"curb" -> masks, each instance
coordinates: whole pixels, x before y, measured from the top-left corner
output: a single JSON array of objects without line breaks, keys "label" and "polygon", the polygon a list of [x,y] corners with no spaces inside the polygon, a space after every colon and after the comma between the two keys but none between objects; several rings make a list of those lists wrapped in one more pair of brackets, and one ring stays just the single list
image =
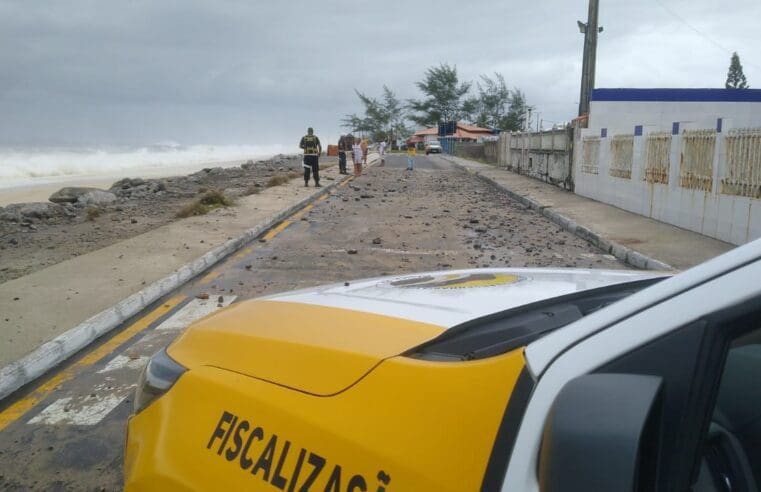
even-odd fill
[{"label": "curb", "polygon": [[475,170],[471,169],[448,156],[441,156],[446,160],[497,188],[505,193],[512,199],[524,205],[528,208],[535,210],[563,229],[586,241],[604,252],[612,255],[625,263],[638,269],[649,270],[671,271],[675,270],[672,266],[614,241],[608,239],[598,233],[555,211],[550,207],[526,196],[516,193],[505,186]]},{"label": "curb", "polygon": [[[95,315],[40,346],[20,359],[0,368],[0,402],[5,398],[49,371],[147,307],[154,302],[205,271],[241,248],[250,243],[299,210],[327,194],[349,179],[351,175],[345,176],[265,220],[237,237],[229,240],[175,271],[120,301],[113,306]],[[368,163],[368,167],[377,162],[377,158]]]}]

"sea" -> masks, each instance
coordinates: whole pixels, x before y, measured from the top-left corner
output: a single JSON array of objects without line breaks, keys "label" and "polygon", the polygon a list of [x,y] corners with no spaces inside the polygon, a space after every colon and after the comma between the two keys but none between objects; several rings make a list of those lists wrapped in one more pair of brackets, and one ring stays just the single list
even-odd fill
[{"label": "sea", "polygon": [[0,147],[0,188],[34,187],[42,184],[88,182],[110,178],[133,177],[158,177],[189,173],[213,165],[236,165],[245,160],[265,159],[278,154],[295,154],[299,149],[284,145],[183,145],[173,142],[166,142],[149,145],[133,146],[53,147],[31,148]]}]

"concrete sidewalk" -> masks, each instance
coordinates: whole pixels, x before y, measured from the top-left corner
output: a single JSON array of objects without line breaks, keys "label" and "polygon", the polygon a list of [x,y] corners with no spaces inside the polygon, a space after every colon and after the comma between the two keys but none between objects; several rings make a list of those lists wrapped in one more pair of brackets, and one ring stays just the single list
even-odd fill
[{"label": "concrete sidewalk", "polygon": [[[0,369],[17,360],[49,341],[144,289],[159,289],[154,283],[179,270],[183,279],[194,276],[199,268],[188,266],[226,243],[245,234],[259,224],[265,223],[280,213],[321,192],[325,188],[304,187],[302,178],[297,178],[284,185],[265,189],[259,194],[242,197],[234,207],[215,210],[206,215],[179,220],[140,235],[74,258],[0,285]],[[324,187],[340,180],[337,165],[320,171]],[[209,267],[212,258],[200,262],[201,267]],[[214,257],[229,253],[225,250]]]},{"label": "concrete sidewalk", "polygon": [[604,242],[600,246],[613,248],[617,245],[641,254],[641,258],[649,257],[679,270],[686,269],[732,249],[733,245],[642,216],[566,191],[547,183],[491,165],[451,156],[443,157],[455,163],[519,197],[523,197],[545,215],[570,219],[583,228],[585,234],[578,234],[584,237],[590,231]]}]

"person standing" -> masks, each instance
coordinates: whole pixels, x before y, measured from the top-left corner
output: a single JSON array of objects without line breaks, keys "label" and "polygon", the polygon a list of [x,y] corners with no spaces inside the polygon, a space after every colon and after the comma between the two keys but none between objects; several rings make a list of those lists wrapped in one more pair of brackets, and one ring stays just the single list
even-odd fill
[{"label": "person standing", "polygon": [[314,175],[315,187],[322,187],[319,183],[319,155],[321,154],[322,150],[319,138],[314,133],[313,128],[309,127],[306,135],[302,137],[299,146],[304,152],[303,162],[305,187],[307,187],[310,177],[310,171]]},{"label": "person standing", "polygon": [[357,140],[355,140],[352,149],[352,153],[354,165],[354,173],[355,177],[361,175],[362,169],[362,150],[360,142]]},{"label": "person standing", "polygon": [[339,174],[348,174],[346,167],[347,164],[346,159],[346,150],[351,150],[350,147],[347,149],[347,136],[341,135],[338,142]]},{"label": "person standing", "polygon": [[410,171],[414,170],[414,161],[416,154],[416,144],[412,143],[414,144],[408,144],[407,147],[407,170]]},{"label": "person standing", "polygon": [[386,144],[387,146],[385,139],[380,142],[379,147],[380,161],[380,165],[381,167],[385,165],[385,154]]},{"label": "person standing", "polygon": [[356,157],[354,150],[354,145],[358,142],[352,134],[348,134],[346,139],[345,146],[350,155],[352,159],[353,166],[356,167],[357,164]]},{"label": "person standing", "polygon": [[361,139],[362,161],[362,165],[367,165],[367,157],[368,153],[369,143],[367,138],[363,138]]}]

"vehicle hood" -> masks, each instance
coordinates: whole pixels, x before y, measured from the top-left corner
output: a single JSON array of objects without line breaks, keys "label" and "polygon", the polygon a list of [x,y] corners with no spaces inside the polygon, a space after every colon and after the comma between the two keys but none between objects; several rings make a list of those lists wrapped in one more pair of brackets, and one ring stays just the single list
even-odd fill
[{"label": "vehicle hood", "polygon": [[347,388],[368,373],[384,359],[398,355],[441,334],[445,329],[434,325],[359,311],[307,304],[261,300],[249,300],[231,306],[190,326],[168,349],[169,356],[189,369],[200,366],[211,366],[250,376],[304,392],[322,396],[333,395]]},{"label": "vehicle hood", "polygon": [[269,296],[263,299],[334,307],[396,317],[429,323],[448,328],[482,316],[559,296],[616,284],[665,276],[663,272],[650,272],[621,270],[488,268],[444,271],[376,278],[295,291]]},{"label": "vehicle hood", "polygon": [[656,276],[648,273],[618,271],[520,269],[479,269],[439,272],[380,278],[297,291],[237,303],[192,325],[168,349],[169,356],[186,367],[213,366],[312,394],[326,396],[338,393],[355,383],[386,358],[394,357],[436,337],[452,326],[492,313],[566,294]]}]

